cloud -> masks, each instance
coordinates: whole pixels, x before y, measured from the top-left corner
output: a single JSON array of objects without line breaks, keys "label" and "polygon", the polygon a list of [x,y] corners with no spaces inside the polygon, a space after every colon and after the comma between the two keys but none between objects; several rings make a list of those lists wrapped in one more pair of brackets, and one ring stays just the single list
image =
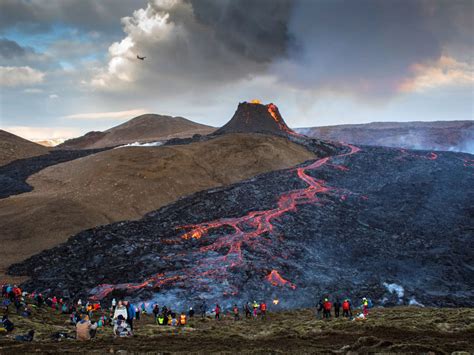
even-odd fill
[{"label": "cloud", "polygon": [[[110,46],[108,64],[89,82],[97,89],[114,92],[138,91],[144,95],[151,93],[165,98],[178,94],[182,96],[191,93],[205,96],[229,86],[245,83],[258,76],[274,76],[281,89],[307,91],[319,96],[323,92],[335,92],[362,97],[389,97],[397,95],[402,84],[417,75],[412,66],[437,61],[449,47],[458,49],[473,41],[466,33],[472,32],[472,19],[463,14],[473,7],[469,1],[450,2],[433,2],[404,0],[383,2],[374,0],[363,0],[355,2],[333,1],[285,0],[235,1],[191,0],[150,0],[145,8],[134,11],[133,15],[122,19],[125,37]],[[144,62],[137,61],[136,54],[148,56]]]},{"label": "cloud", "polygon": [[59,97],[59,95],[55,94],[50,94],[49,97],[51,99],[58,99]]},{"label": "cloud", "polygon": [[470,86],[474,85],[474,65],[464,62],[460,62],[449,56],[442,56],[438,61],[428,64],[413,64],[412,69],[415,74],[416,75],[400,84],[400,91],[405,92],[421,92],[442,87],[451,87]]},{"label": "cloud", "polygon": [[0,6],[0,30],[15,28],[17,30],[29,33],[36,33],[50,31],[55,25],[64,24],[87,31],[106,32],[116,33],[118,30],[117,24],[120,18],[129,14],[138,7],[143,5],[145,1],[113,0],[103,0],[99,1],[93,0],[50,0],[46,1],[42,0],[2,0]]},{"label": "cloud", "polygon": [[109,120],[107,119],[116,120],[128,118],[132,118],[149,112],[148,110],[142,109],[132,109],[132,110],[109,112],[86,113],[76,114],[66,116],[64,117],[68,119],[83,120]]},{"label": "cloud", "polygon": [[48,54],[43,53],[39,53],[34,49],[27,46],[22,46],[15,41],[5,38],[0,38],[0,66],[29,66],[41,70],[51,70],[60,68],[60,66],[55,58]]},{"label": "cloud", "polygon": [[81,132],[78,128],[62,127],[45,127],[23,126],[7,126],[2,129],[29,140],[35,141],[49,139],[66,139],[79,136]]},{"label": "cloud", "polygon": [[[133,16],[122,19],[126,37],[110,46],[108,66],[91,81],[95,88],[118,91],[134,89],[146,91],[153,86],[154,93],[167,96],[194,90],[212,89],[261,73],[275,57],[284,55],[287,40],[286,28],[289,6],[289,2],[285,0],[265,0],[254,2],[243,0],[217,2],[213,1],[156,0],[148,2],[147,7],[134,11]],[[136,54],[148,56],[145,61],[137,61]]]},{"label": "cloud", "polygon": [[27,66],[19,67],[10,67],[0,66],[0,86],[14,87],[17,86],[30,85],[40,83],[44,80],[45,73],[42,72]]}]

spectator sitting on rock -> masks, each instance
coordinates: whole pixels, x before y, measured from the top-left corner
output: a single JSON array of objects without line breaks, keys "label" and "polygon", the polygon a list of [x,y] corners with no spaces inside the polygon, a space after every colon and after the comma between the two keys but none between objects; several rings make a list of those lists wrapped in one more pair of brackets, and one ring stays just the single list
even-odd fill
[{"label": "spectator sitting on rock", "polygon": [[30,330],[27,334],[22,335],[18,335],[13,338],[17,341],[24,342],[29,342],[33,341],[34,336],[35,332],[34,330]]},{"label": "spectator sitting on rock", "polygon": [[88,316],[86,315],[86,316],[76,324],[76,339],[79,340],[89,340],[94,337],[96,332],[97,326],[97,324],[90,321]]},{"label": "spectator sitting on rock", "polygon": [[5,312],[3,313],[8,313],[9,309],[9,305],[11,304],[11,301],[7,298],[3,300],[2,305],[2,310]]},{"label": "spectator sitting on rock", "polygon": [[132,332],[129,325],[128,324],[125,320],[125,318],[121,313],[117,318],[114,323],[114,328],[113,333],[114,331],[114,336],[123,337],[125,337],[132,336]]},{"label": "spectator sitting on rock", "polygon": [[9,320],[8,315],[4,315],[2,319],[2,325],[4,329],[5,329],[7,333],[9,333],[14,330],[14,325],[12,321]]},{"label": "spectator sitting on rock", "polygon": [[28,318],[30,317],[32,313],[28,306],[25,305],[25,306],[21,314],[22,317]]}]

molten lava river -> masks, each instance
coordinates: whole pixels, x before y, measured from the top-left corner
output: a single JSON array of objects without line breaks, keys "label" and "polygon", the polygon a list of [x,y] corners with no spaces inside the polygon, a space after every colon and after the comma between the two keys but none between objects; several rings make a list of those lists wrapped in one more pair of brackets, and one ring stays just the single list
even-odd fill
[{"label": "molten lava river", "polygon": [[[198,262],[191,268],[185,268],[175,272],[159,273],[140,283],[110,284],[103,284],[98,286],[91,291],[92,298],[100,300],[115,290],[133,291],[147,287],[158,288],[176,283],[205,285],[211,282],[219,281],[227,284],[229,270],[242,267],[246,262],[241,249],[244,245],[272,257],[272,252],[268,249],[272,242],[267,236],[274,232],[273,220],[291,211],[295,211],[298,205],[307,204],[317,204],[319,200],[319,195],[337,191],[337,189],[327,186],[324,180],[314,178],[307,173],[326,165],[342,171],[350,170],[346,166],[332,164],[331,159],[353,155],[360,151],[359,147],[344,144],[345,152],[341,154],[317,160],[307,166],[296,168],[295,171],[299,179],[306,183],[306,188],[289,191],[280,195],[276,207],[271,209],[251,212],[243,216],[235,218],[225,218],[194,225],[184,225],[177,229],[185,232],[179,235],[180,241],[198,240],[207,236],[211,236],[213,231],[224,229],[231,232],[221,235],[213,236],[212,242],[191,252],[199,254]],[[271,270],[264,280],[270,285],[292,289],[296,289],[297,285],[286,279],[281,275],[279,270]],[[235,286],[229,283],[225,295],[236,295],[239,291]],[[228,250],[225,254],[216,256],[217,251]],[[345,195],[341,195],[341,199],[345,199]]]}]

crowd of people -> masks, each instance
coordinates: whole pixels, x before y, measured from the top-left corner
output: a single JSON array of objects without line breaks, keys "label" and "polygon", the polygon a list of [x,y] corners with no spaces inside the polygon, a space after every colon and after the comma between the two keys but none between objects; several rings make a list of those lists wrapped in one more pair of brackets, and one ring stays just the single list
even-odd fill
[{"label": "crowd of people", "polygon": [[[211,314],[218,321],[222,320],[224,312],[219,304],[209,307],[205,300],[199,304],[199,312],[196,316],[194,308],[190,307],[185,311],[177,312],[164,305],[141,303],[138,307],[129,301],[112,299],[108,308],[104,306],[99,302],[77,300],[73,302],[54,296],[45,297],[40,293],[33,293],[29,294],[16,285],[2,285],[2,300],[3,317],[0,326],[0,333],[11,333],[15,327],[9,316],[10,306],[14,306],[17,314],[23,317],[30,317],[32,313],[30,307],[40,308],[47,307],[62,314],[69,316],[70,324],[76,327],[76,340],[89,340],[94,338],[98,329],[111,326],[115,337],[128,337],[133,336],[135,320],[139,321],[142,314],[153,315],[154,322],[159,326],[183,327],[187,325],[189,320],[197,316],[204,318]],[[342,309],[342,317],[353,319],[364,319],[368,316],[369,309],[373,303],[367,298],[363,298],[361,306],[362,312],[354,318],[352,311],[353,309],[350,299],[345,299],[341,302],[338,298],[332,303],[327,296],[320,299],[316,307],[316,319],[330,320],[333,314],[335,318],[340,318]],[[235,303],[228,311],[234,321],[239,321],[244,319],[258,319],[265,320],[267,315],[267,305],[265,301],[246,302],[241,308]],[[30,331],[28,334],[15,336],[18,341],[33,341],[34,331]],[[58,337],[71,337],[67,334],[58,333]]]}]

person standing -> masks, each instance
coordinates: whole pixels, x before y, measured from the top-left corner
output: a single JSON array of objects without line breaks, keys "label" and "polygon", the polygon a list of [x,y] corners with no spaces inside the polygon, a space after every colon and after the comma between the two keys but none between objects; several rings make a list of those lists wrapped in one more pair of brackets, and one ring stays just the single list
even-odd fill
[{"label": "person standing", "polygon": [[267,307],[266,303],[263,300],[260,305],[260,313],[262,320],[266,319],[266,315]]},{"label": "person standing", "polygon": [[362,301],[362,304],[363,314],[365,318],[368,316],[369,310],[369,304],[367,298],[364,297]]},{"label": "person standing", "polygon": [[345,299],[342,305],[343,313],[343,317],[345,317],[349,318],[351,315],[351,307],[350,303],[348,299]]},{"label": "person standing", "polygon": [[340,314],[340,310],[341,306],[340,300],[337,298],[335,302],[333,308],[334,306],[335,318],[338,318]]},{"label": "person standing", "polygon": [[329,298],[325,298],[323,305],[324,310],[323,315],[325,319],[330,319],[331,315],[332,303],[327,299]]},{"label": "person standing", "polygon": [[125,301],[125,305],[127,312],[127,316],[126,320],[129,325],[132,332],[134,331],[133,326],[133,321],[136,315],[135,306],[129,302],[127,301]]},{"label": "person standing", "polygon": [[237,305],[238,304],[234,304],[233,309],[234,320],[236,321],[240,320],[239,309]]},{"label": "person standing", "polygon": [[220,316],[221,310],[220,306],[217,303],[214,311],[215,313],[215,318],[216,320],[220,320]]},{"label": "person standing", "polygon": [[159,314],[160,308],[159,310],[159,305],[157,304],[155,304],[152,311],[152,313],[153,311],[155,322]]},{"label": "person standing", "polygon": [[244,307],[245,315],[247,319],[251,318],[251,312],[250,307],[248,303],[249,302],[247,302]]},{"label": "person standing", "polygon": [[200,306],[200,309],[202,318],[205,318],[207,311],[207,305],[205,299]]}]

